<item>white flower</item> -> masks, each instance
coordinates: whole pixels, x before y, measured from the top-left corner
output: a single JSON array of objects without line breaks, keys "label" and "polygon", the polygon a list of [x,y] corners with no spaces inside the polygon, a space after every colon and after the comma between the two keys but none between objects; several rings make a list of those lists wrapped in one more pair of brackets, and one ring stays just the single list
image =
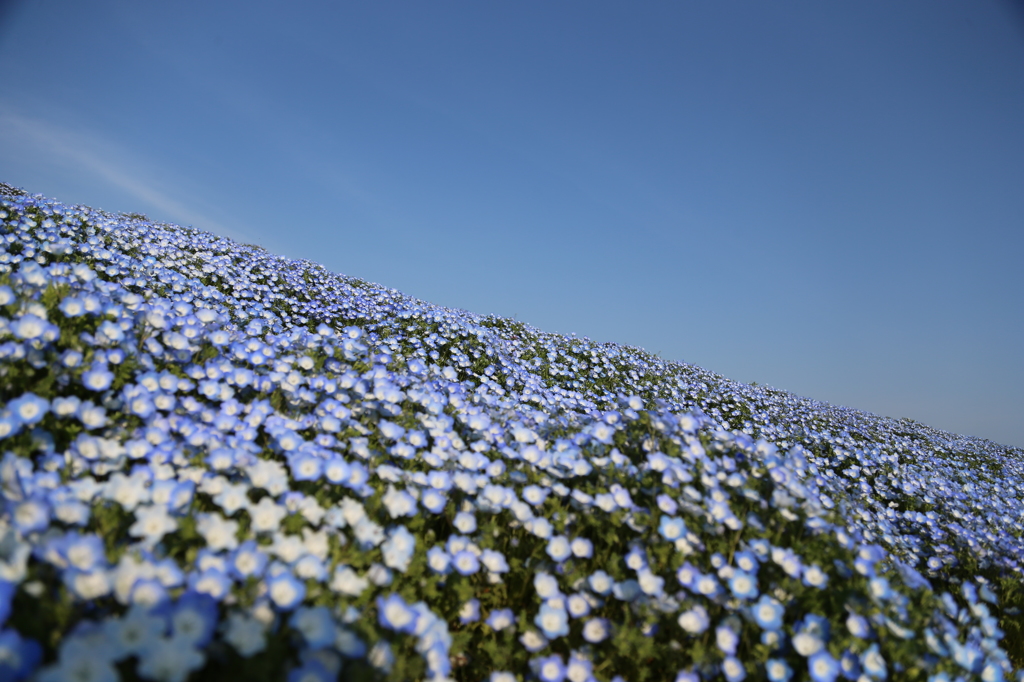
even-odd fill
[{"label": "white flower", "polygon": [[556,578],[548,573],[540,572],[535,575],[533,583],[538,595],[543,599],[549,599],[558,595],[559,591],[558,583]]},{"label": "white flower", "polygon": [[312,524],[317,525],[321,522],[326,512],[317,502],[315,498],[311,497],[305,497],[298,503],[298,512]]},{"label": "white flower", "polygon": [[121,604],[129,604],[132,591],[137,580],[155,577],[155,568],[151,563],[138,561],[132,554],[125,553],[121,558],[113,574],[115,596]]},{"label": "white flower", "polygon": [[584,625],[583,636],[588,642],[595,643],[602,641],[607,638],[609,633],[607,621],[600,618],[592,618]]},{"label": "white flower", "polygon": [[18,337],[22,339],[29,340],[38,338],[42,336],[47,327],[47,321],[31,314],[26,314],[21,317],[11,325],[11,331]]},{"label": "white flower", "polygon": [[23,541],[13,527],[8,526],[5,521],[0,520],[0,578],[19,584],[25,577],[27,570],[27,562],[32,550],[32,545]]},{"label": "white flower", "polygon": [[127,477],[122,473],[118,472],[113,474],[103,487],[103,497],[117,502],[127,511],[133,511],[138,505],[149,501],[150,493],[141,480]]},{"label": "white flower", "polygon": [[416,543],[415,538],[404,526],[400,526],[396,531],[392,532],[389,538],[382,546],[382,552],[385,565],[404,573],[407,569],[411,560]]},{"label": "white flower", "polygon": [[390,672],[395,660],[390,646],[386,641],[380,640],[370,650],[367,655],[367,660],[374,666],[386,674]]},{"label": "white flower", "polygon": [[824,643],[821,638],[814,634],[807,632],[800,632],[791,638],[792,644],[794,649],[801,655],[807,657],[811,656],[820,651],[824,648]]},{"label": "white flower", "polygon": [[235,549],[238,545],[237,533],[239,525],[237,521],[225,519],[218,514],[205,513],[198,516],[197,529],[203,536],[209,548],[214,551],[229,550]]},{"label": "white flower", "polygon": [[250,505],[251,526],[254,531],[259,532],[268,532],[277,530],[281,521],[287,514],[287,510],[274,502],[268,497],[263,497],[257,505]]},{"label": "white flower", "polygon": [[134,513],[136,521],[129,529],[129,535],[142,538],[148,543],[154,544],[160,541],[164,535],[177,529],[178,525],[176,520],[168,514],[166,507],[159,505],[136,508]]},{"label": "white flower", "polygon": [[573,594],[568,597],[567,604],[567,610],[572,617],[577,618],[587,615],[590,611],[590,604],[584,595],[580,594]]},{"label": "white flower", "polygon": [[550,538],[553,528],[552,524],[544,517],[537,517],[527,521],[524,526],[538,538],[545,539]]},{"label": "white flower", "polygon": [[391,518],[396,518],[400,516],[405,516],[415,512],[416,505],[415,501],[409,493],[403,490],[398,490],[389,484],[386,492],[382,499],[382,501],[386,507]]},{"label": "white flower", "polygon": [[302,534],[303,540],[303,544],[307,552],[322,560],[326,560],[329,552],[329,545],[327,531],[315,531],[309,528],[304,528]]},{"label": "white flower", "polygon": [[651,572],[650,570],[645,568],[638,573],[639,583],[640,588],[643,593],[649,595],[655,595],[662,592],[664,585],[664,579]]},{"label": "white flower", "polygon": [[[217,476],[213,479],[223,481],[220,485],[218,491],[202,490],[214,496],[214,502],[219,505],[225,514],[229,515],[233,514],[240,509],[246,509],[251,504],[246,494],[250,487],[244,483],[230,484],[221,476]],[[203,484],[205,485],[210,479],[204,479]]]},{"label": "white flower", "polygon": [[694,635],[704,632],[710,624],[710,620],[706,611],[703,607],[699,605],[681,614],[678,619],[679,626],[687,632]]},{"label": "white flower", "polygon": [[342,501],[340,506],[343,518],[348,525],[353,527],[361,520],[366,517],[365,509],[362,504],[352,498],[346,497]]},{"label": "white flower", "polygon": [[89,572],[75,572],[71,580],[71,587],[77,597],[83,600],[92,600],[108,594],[111,590],[111,586],[110,579],[106,571],[100,569]]},{"label": "white flower", "polygon": [[472,513],[466,512],[459,512],[455,517],[453,524],[460,533],[466,534],[471,533],[476,530],[477,526],[476,518]]},{"label": "white flower", "polygon": [[358,541],[365,547],[374,547],[380,544],[384,539],[384,531],[382,527],[369,519],[368,517],[364,517],[357,522],[353,530]]},{"label": "white flower", "polygon": [[349,567],[345,565],[340,565],[336,567],[330,586],[331,589],[349,596],[358,597],[365,591],[369,584],[368,580],[360,577]]}]

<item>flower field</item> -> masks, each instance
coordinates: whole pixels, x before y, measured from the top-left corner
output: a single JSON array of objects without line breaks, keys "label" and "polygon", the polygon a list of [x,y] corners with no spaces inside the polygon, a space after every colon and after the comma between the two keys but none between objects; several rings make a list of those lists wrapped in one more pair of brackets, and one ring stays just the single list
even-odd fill
[{"label": "flower field", "polygon": [[431,305],[396,291],[192,229],[62,203],[0,186],[0,680],[107,682],[115,680],[454,680],[470,682],[619,682],[721,680],[1024,681],[1024,451],[794,396],[765,386],[739,384],[689,364],[667,362],[640,349],[545,333],[519,322]]}]

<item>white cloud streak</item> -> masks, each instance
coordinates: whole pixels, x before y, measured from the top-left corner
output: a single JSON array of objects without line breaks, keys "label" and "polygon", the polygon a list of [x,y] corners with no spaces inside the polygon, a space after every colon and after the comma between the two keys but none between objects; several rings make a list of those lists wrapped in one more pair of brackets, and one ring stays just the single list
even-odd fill
[{"label": "white cloud streak", "polygon": [[207,215],[174,198],[158,187],[158,183],[151,179],[142,164],[115,144],[95,134],[74,130],[36,118],[24,115],[5,107],[0,110],[0,143],[7,150],[20,146],[27,153],[38,156],[50,163],[64,165],[78,173],[89,174],[143,202],[178,223],[185,224],[229,238],[245,241],[246,237]]}]

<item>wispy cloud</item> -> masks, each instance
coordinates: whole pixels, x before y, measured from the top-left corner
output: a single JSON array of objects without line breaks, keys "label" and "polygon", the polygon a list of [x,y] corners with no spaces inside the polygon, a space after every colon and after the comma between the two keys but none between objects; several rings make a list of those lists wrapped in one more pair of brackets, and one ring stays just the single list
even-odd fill
[{"label": "wispy cloud", "polygon": [[19,148],[54,165],[63,165],[79,173],[90,174],[117,189],[130,195],[174,221],[237,240],[247,240],[246,236],[226,226],[219,221],[172,196],[153,177],[154,173],[142,162],[116,144],[95,133],[73,129],[3,107],[0,111],[0,145],[9,150]]}]

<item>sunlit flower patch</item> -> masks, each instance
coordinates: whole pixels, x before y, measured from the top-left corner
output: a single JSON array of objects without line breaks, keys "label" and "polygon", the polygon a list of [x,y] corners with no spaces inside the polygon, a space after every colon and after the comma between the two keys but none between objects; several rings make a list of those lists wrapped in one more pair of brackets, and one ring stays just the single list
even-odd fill
[{"label": "sunlit flower patch", "polygon": [[1023,680],[1024,451],[722,379],[690,364],[664,362],[640,349],[542,333],[522,323],[433,306],[388,289],[194,230],[13,193],[6,189],[0,214],[0,680],[450,680],[482,681],[805,680]]}]

